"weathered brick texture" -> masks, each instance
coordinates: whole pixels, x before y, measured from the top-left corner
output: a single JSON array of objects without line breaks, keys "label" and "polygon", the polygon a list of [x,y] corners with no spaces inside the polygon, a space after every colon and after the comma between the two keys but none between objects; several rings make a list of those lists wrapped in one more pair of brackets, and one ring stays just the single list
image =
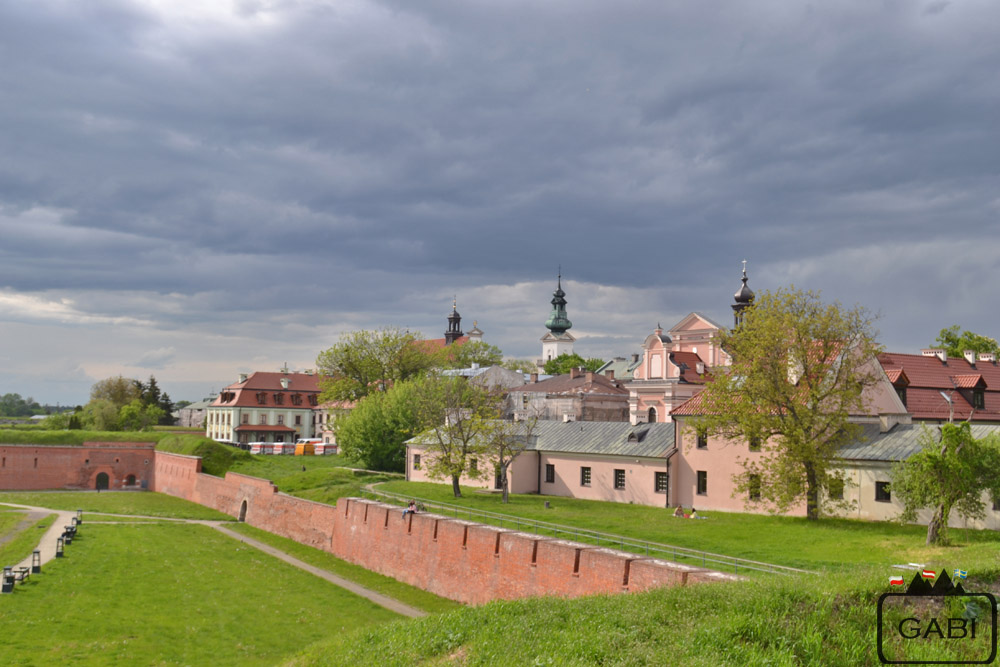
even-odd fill
[{"label": "weathered brick texture", "polygon": [[78,446],[0,445],[0,490],[96,489],[98,475],[104,472],[108,477],[108,489],[124,489],[131,475],[134,487],[150,488],[154,472],[154,444],[129,442],[88,442]]}]

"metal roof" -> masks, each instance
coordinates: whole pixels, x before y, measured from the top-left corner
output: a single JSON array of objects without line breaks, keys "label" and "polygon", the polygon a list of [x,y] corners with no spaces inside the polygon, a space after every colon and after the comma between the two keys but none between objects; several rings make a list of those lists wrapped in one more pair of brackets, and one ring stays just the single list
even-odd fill
[{"label": "metal roof", "polygon": [[[937,424],[914,423],[916,424],[899,424],[886,433],[879,433],[878,424],[864,424],[864,435],[859,441],[843,447],[839,453],[839,458],[846,460],[877,461],[893,462],[904,460],[922,449],[920,437],[926,427],[939,440],[940,429]],[[988,424],[972,424],[971,429],[973,437],[979,439],[991,434],[1000,434],[1000,425]]]},{"label": "metal roof", "polygon": [[[583,421],[566,422],[541,420],[536,423],[533,433],[533,442],[525,449],[537,451],[636,457],[664,457],[674,446],[674,423],[660,423],[632,425],[627,422],[597,422]],[[428,442],[423,434],[410,439],[407,444],[421,445]]]}]

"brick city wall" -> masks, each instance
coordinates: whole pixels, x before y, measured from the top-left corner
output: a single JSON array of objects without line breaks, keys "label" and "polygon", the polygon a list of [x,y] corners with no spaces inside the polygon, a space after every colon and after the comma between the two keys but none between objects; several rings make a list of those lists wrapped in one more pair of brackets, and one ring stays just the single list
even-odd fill
[{"label": "brick city wall", "polygon": [[211,507],[236,518],[241,518],[249,525],[331,552],[331,540],[336,512],[336,507],[282,494],[271,481],[230,472],[222,479],[201,472],[201,458],[156,451],[156,472],[153,490],[179,497]]},{"label": "brick city wall", "polygon": [[154,443],[118,442],[87,442],[80,446],[12,445],[0,445],[0,490],[96,489],[98,476],[103,473],[108,476],[108,489],[125,489],[130,475],[134,477],[133,487],[151,488],[154,471]]},{"label": "brick city wall", "polygon": [[333,553],[341,558],[439,595],[466,603],[477,604],[500,598],[512,599],[540,595],[575,596],[645,590],[656,587],[737,579],[730,575],[586,545],[528,534],[425,513],[410,514],[404,519],[399,507],[358,499],[340,499],[332,542]]}]

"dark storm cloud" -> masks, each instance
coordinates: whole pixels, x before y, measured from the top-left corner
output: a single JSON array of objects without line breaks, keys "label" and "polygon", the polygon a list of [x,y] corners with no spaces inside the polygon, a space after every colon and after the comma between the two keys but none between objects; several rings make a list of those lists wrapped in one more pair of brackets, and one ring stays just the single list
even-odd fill
[{"label": "dark storm cloud", "polygon": [[[651,288],[635,306],[649,312],[607,312],[607,327],[700,309],[723,321],[745,256],[757,289],[793,282],[884,311],[889,342],[911,345],[919,294],[938,294],[963,281],[962,255],[996,234],[1000,136],[994,120],[1000,96],[995,28],[1000,12],[992,3],[854,2],[799,6],[786,3],[534,2],[339,2],[137,3],[110,1],[86,3],[40,2],[0,4],[0,289],[48,298],[72,290],[74,312],[155,322],[165,330],[227,331],[249,320],[365,326],[400,322],[435,331],[453,292],[489,297],[487,287],[551,281],[559,263],[580,285]],[[972,320],[995,335],[1000,327],[952,292],[931,328]],[[509,312],[479,310],[498,332],[539,322],[507,323]],[[527,339],[496,340],[507,348],[534,351],[537,334]],[[965,258],[980,271],[997,269],[991,255]],[[544,320],[550,286],[527,311]],[[134,351],[132,359],[175,345],[167,341]],[[9,308],[30,314],[37,301],[17,302]]]}]

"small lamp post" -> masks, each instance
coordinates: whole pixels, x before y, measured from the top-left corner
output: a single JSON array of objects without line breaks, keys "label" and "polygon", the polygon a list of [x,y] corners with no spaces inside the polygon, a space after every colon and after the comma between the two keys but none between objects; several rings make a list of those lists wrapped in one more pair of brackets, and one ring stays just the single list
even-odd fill
[{"label": "small lamp post", "polygon": [[36,574],[41,572],[41,557],[40,550],[35,549],[32,554],[32,561],[31,570],[32,574]]},{"label": "small lamp post", "polygon": [[77,509],[77,515],[76,517],[78,524],[82,524],[82,509]]},{"label": "small lamp post", "polygon": [[65,526],[63,537],[64,539],[64,544],[72,544],[72,539],[71,526]]},{"label": "small lamp post", "polygon": [[56,539],[56,550],[55,554],[56,558],[62,558],[64,555],[64,538],[61,536]]},{"label": "small lamp post", "polygon": [[71,520],[71,525],[74,529],[78,524],[79,523],[77,517],[72,517]]},{"label": "small lamp post", "polygon": [[5,566],[3,569],[2,578],[0,581],[0,592],[5,593],[13,593],[14,585],[14,577],[12,571],[12,566]]}]

